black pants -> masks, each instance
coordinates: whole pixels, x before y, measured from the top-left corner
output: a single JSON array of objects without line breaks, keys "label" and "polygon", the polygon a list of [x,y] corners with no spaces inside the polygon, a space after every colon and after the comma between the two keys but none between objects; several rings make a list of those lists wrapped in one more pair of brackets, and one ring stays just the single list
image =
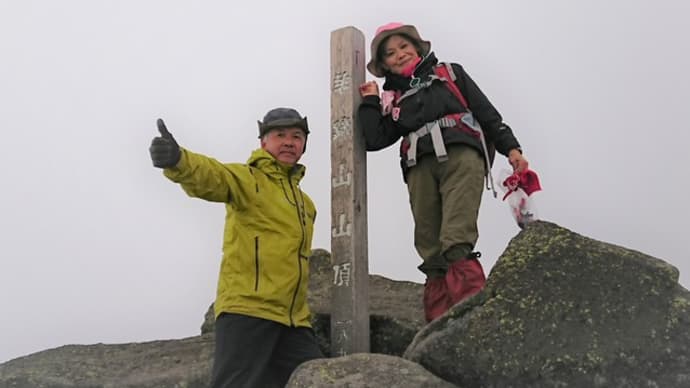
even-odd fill
[{"label": "black pants", "polygon": [[211,388],[251,388],[284,387],[293,371],[299,364],[312,359],[324,357],[319,348],[312,329],[303,327],[296,328],[287,326],[268,320],[236,314],[223,313],[217,319],[215,325],[215,356],[212,375]]}]

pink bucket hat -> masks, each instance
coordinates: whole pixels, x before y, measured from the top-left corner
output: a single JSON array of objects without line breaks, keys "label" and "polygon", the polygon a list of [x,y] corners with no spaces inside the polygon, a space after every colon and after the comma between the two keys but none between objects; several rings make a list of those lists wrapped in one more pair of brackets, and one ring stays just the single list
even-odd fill
[{"label": "pink bucket hat", "polygon": [[379,45],[387,38],[392,35],[399,34],[404,34],[415,40],[422,50],[422,55],[428,54],[431,46],[430,42],[422,39],[414,25],[407,25],[397,22],[392,22],[381,26],[377,29],[374,37],[371,43],[371,59],[367,65],[369,72],[378,77],[384,77],[385,71],[381,64],[381,58],[378,58],[378,53]]}]

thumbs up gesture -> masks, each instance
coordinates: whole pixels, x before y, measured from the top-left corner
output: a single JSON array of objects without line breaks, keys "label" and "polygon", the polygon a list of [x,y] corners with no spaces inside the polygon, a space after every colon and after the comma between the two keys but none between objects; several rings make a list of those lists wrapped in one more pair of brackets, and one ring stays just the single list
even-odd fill
[{"label": "thumbs up gesture", "polygon": [[160,136],[154,137],[149,148],[150,155],[154,166],[160,168],[167,168],[174,167],[179,161],[181,154],[179,146],[172,135],[168,130],[162,119],[157,119],[157,125]]}]

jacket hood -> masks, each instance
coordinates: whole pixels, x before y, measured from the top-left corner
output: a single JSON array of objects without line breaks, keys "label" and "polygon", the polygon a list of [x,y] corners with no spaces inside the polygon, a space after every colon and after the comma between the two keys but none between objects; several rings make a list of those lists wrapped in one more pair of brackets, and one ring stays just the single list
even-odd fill
[{"label": "jacket hood", "polygon": [[288,177],[297,179],[299,182],[304,176],[307,168],[303,165],[298,163],[293,166],[286,165],[277,160],[274,156],[262,148],[259,148],[254,150],[247,161],[247,164],[256,167],[263,171],[268,175],[279,177]]}]

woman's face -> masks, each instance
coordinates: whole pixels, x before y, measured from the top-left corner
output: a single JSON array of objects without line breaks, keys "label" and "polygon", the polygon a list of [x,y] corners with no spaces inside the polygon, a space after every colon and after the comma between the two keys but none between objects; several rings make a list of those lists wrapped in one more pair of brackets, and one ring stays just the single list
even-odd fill
[{"label": "woman's face", "polygon": [[415,46],[411,41],[400,35],[392,35],[384,42],[383,63],[386,69],[395,74],[402,74],[402,70],[408,66],[419,57]]}]

